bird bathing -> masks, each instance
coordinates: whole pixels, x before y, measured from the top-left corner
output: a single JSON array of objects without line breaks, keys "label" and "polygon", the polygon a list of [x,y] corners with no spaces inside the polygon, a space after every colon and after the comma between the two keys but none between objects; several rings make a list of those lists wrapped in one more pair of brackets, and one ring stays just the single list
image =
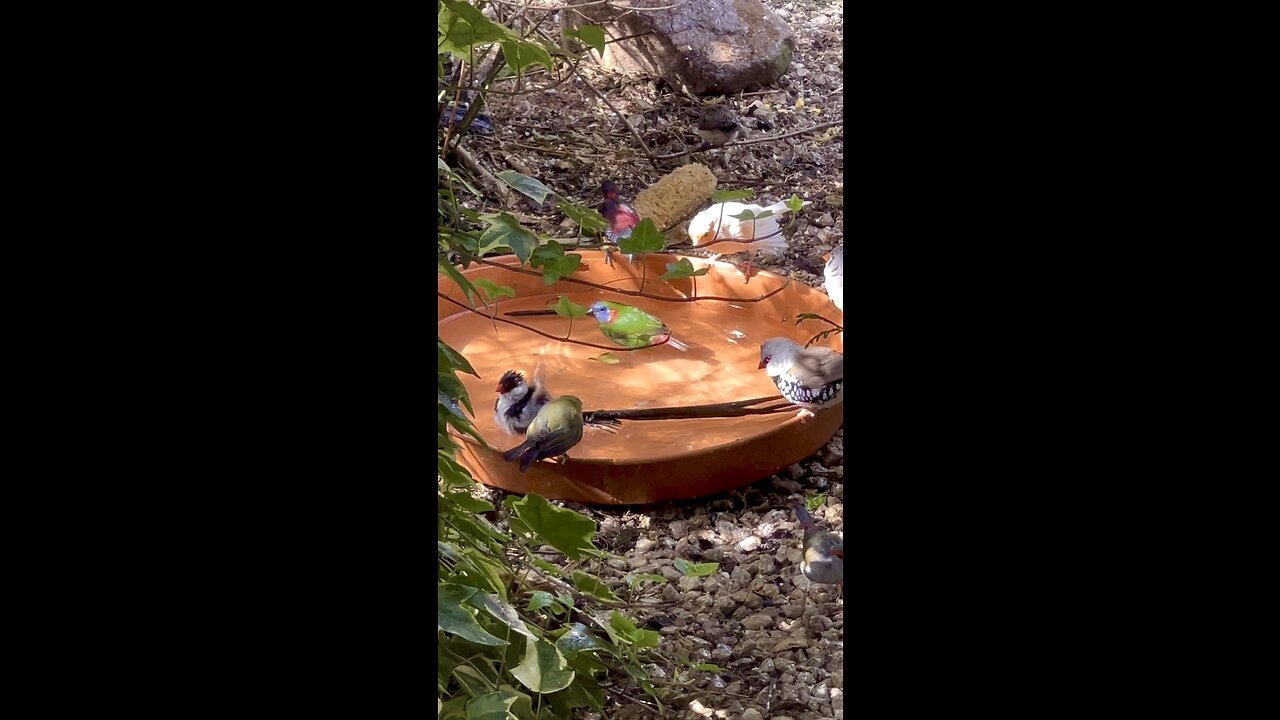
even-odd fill
[{"label": "bird bathing", "polygon": [[[582,441],[569,451],[569,463],[536,462],[522,475],[515,463],[502,461],[501,454],[523,440],[500,431],[493,420],[496,384],[505,371],[518,369],[531,378],[538,366],[551,396],[577,395],[586,411],[696,406],[774,396],[779,392],[759,365],[761,342],[780,335],[802,344],[829,326],[817,320],[794,324],[798,313],[816,313],[843,325],[843,316],[823,292],[764,271],[744,285],[741,273],[730,264],[688,257],[695,268],[709,268],[705,276],[668,281],[657,280],[676,256],[652,253],[633,265],[618,255],[610,268],[599,251],[578,251],[584,260],[572,277],[622,290],[639,290],[643,274],[645,294],[676,299],[695,297],[712,296],[738,299],[733,301],[672,302],[602,290],[562,280],[546,287],[541,278],[479,264],[462,272],[471,280],[484,279],[514,288],[516,296],[489,302],[497,315],[558,338],[567,337],[602,347],[568,343],[476,314],[438,298],[438,336],[467,358],[481,377],[459,373],[476,411],[475,426],[492,448],[485,448],[471,438],[461,437],[458,458],[480,482],[512,491],[599,504],[640,504],[696,497],[746,485],[776,472],[818,450],[842,423],[843,405],[817,411],[817,416],[801,424],[794,412],[726,417],[662,420],[624,420],[614,433],[587,426]],[[603,299],[639,308],[659,318],[688,349],[685,353],[667,344],[628,352],[605,338],[591,314],[571,320],[559,315],[507,316],[514,311],[544,310],[562,295],[581,307]],[[466,299],[450,279],[439,275],[438,291],[464,303]],[[818,342],[843,353],[839,334]],[[490,261],[517,268],[517,259],[507,256]],[[745,302],[772,293],[761,302]]]}]

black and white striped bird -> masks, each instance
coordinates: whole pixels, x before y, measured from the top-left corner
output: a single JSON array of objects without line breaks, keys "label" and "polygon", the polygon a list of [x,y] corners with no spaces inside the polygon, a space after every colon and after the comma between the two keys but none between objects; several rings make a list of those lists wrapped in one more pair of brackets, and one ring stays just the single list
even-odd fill
[{"label": "black and white striped bird", "polygon": [[510,435],[524,435],[538,413],[552,399],[536,371],[531,386],[527,383],[522,373],[517,370],[509,370],[501,376],[497,389],[498,396],[495,402],[494,419],[498,428]]},{"label": "black and white striped bird", "polygon": [[759,368],[765,370],[785,399],[802,408],[798,416],[803,420],[814,416],[810,409],[830,407],[843,401],[843,355],[825,347],[804,348],[784,337],[777,337],[765,341],[761,347]]}]

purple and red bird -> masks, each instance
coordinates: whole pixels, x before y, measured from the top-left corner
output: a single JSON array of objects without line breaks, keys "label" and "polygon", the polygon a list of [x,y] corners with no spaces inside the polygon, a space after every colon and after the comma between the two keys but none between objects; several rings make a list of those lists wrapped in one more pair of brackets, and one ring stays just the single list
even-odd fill
[{"label": "purple and red bird", "polygon": [[[620,200],[618,190],[612,181],[606,180],[602,183],[601,190],[605,198],[600,208],[601,215],[605,218],[609,225],[605,232],[606,237],[616,244],[620,239],[628,237],[640,218],[633,208]],[[634,262],[634,255],[628,255],[628,260]]]}]

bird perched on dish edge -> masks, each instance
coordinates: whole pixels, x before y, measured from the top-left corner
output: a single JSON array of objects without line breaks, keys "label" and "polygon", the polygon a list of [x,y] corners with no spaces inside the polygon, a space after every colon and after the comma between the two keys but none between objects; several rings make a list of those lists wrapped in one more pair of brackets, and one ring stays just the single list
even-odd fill
[{"label": "bird perched on dish edge", "polygon": [[843,310],[843,245],[839,244],[823,257],[827,261],[824,269],[825,287],[829,296],[838,309]]},{"label": "bird perched on dish edge", "polygon": [[524,442],[504,453],[503,458],[507,461],[519,460],[520,472],[525,472],[532,463],[546,458],[558,457],[567,462],[567,451],[581,441],[583,434],[582,402],[577,396],[564,395],[549,402],[539,411],[529,426]]},{"label": "bird perched on dish edge", "polygon": [[843,401],[843,355],[825,347],[804,348],[783,336],[766,340],[761,346],[759,369],[764,369],[785,399],[801,408],[799,415],[802,421],[813,416],[812,409],[831,407]]},{"label": "bird perched on dish edge", "polygon": [[[639,216],[631,206],[620,200],[618,190],[612,181],[606,180],[601,184],[601,190],[605,198],[600,207],[600,212],[609,225],[605,232],[606,237],[616,244],[619,240],[630,236],[633,229],[639,221]],[[627,255],[629,261],[635,262],[635,255]]]},{"label": "bird perched on dish edge", "polygon": [[843,575],[843,538],[835,533],[819,530],[815,525],[813,518],[802,505],[795,505],[795,512],[804,531],[801,571],[811,582],[836,585],[842,589]]},{"label": "bird perched on dish edge", "polygon": [[638,348],[665,343],[683,352],[688,350],[688,346],[671,336],[669,328],[659,319],[641,309],[612,301],[598,301],[589,306],[588,311],[597,321],[602,334],[614,344],[628,348]]},{"label": "bird perched on dish edge", "polygon": [[703,140],[703,144],[700,149],[722,146],[737,139],[741,132],[742,128],[734,112],[727,104],[717,104],[707,109],[702,116],[698,129],[698,134]]},{"label": "bird perched on dish edge", "polygon": [[[748,258],[740,268],[749,284],[753,257],[756,252],[763,251],[779,253],[787,248],[787,243],[778,221],[779,216],[790,211],[784,200],[768,206],[730,202],[715,204],[695,215],[688,225],[688,234],[694,247],[709,247],[716,256],[737,252],[745,252]],[[751,213],[748,220],[744,210]],[[806,200],[802,206],[812,204]]]}]

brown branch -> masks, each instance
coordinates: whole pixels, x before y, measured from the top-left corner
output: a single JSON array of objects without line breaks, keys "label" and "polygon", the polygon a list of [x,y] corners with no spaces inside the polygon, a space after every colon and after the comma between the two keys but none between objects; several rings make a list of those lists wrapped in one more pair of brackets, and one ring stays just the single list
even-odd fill
[{"label": "brown branch", "polygon": [[482,312],[444,294],[437,291],[438,297],[480,316],[492,320],[509,324],[534,333],[541,336],[558,341],[611,351],[620,351],[625,352],[643,350],[663,345],[669,342],[670,337],[644,347],[632,348],[627,348],[614,345],[608,346],[585,342],[566,337],[562,338],[530,327],[520,323]]},{"label": "brown branch", "polygon": [[[645,298],[668,302],[694,302],[702,300],[750,303],[760,302],[780,292],[792,282],[790,278],[775,290],[751,299],[715,296],[700,296],[675,298],[659,296],[641,292],[620,289],[570,277],[560,277],[560,281],[570,282],[585,285],[593,288],[630,296]],[[473,256],[471,259],[477,263],[504,269],[508,271],[543,278],[543,273],[484,260]]]},{"label": "brown branch", "polygon": [[753,408],[749,406],[783,399],[780,394],[741,401],[691,406],[617,410],[594,410],[584,414],[589,414],[597,421],[614,419],[619,420],[659,420],[705,418],[732,417],[763,414],[770,414],[795,410],[790,402]]},{"label": "brown branch", "polygon": [[454,149],[456,155],[462,163],[478,177],[482,183],[502,201],[505,207],[511,207],[514,203],[514,198],[510,190],[490,171],[482,166],[475,157],[470,154],[463,145],[459,142]]},{"label": "brown branch", "polygon": [[842,125],[844,120],[839,120],[819,124],[781,135],[763,137],[749,140],[739,141],[715,147],[701,149],[697,148],[666,155],[659,155],[649,156],[654,160],[660,160],[671,159],[687,155],[696,154],[716,149],[728,149],[740,146],[780,140],[814,131]]}]

